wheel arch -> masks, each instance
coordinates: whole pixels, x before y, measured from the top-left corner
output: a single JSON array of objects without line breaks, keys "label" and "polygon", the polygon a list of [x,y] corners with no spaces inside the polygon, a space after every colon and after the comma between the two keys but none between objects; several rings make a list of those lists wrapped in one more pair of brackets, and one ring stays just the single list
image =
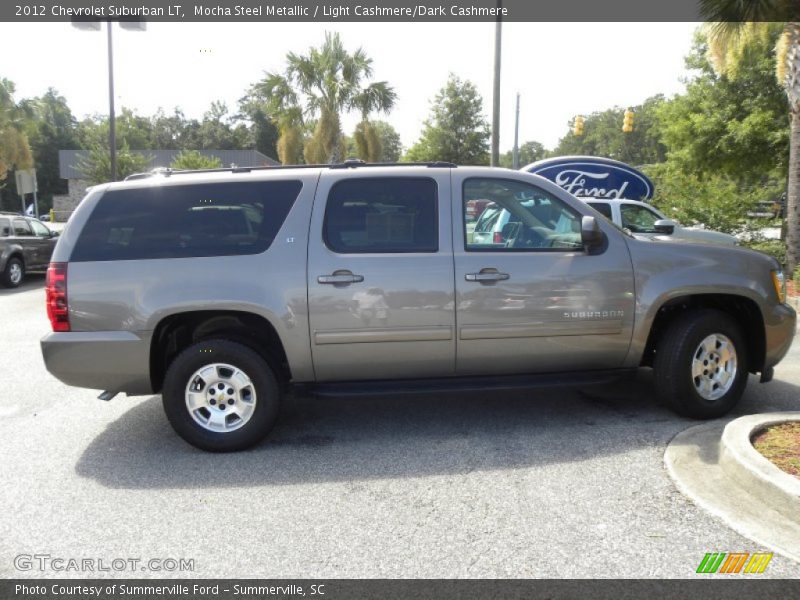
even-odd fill
[{"label": "wheel arch", "polygon": [[236,342],[248,347],[258,353],[270,366],[281,384],[286,384],[291,380],[292,376],[285,349],[276,329],[269,320],[258,314],[244,311],[228,310],[196,310],[171,314],[161,319],[156,326],[151,339],[150,358],[150,378],[153,391],[157,393],[162,389],[167,368],[174,358],[183,350],[193,344],[209,339],[220,338]]},{"label": "wheel arch", "polygon": [[656,346],[663,333],[677,317],[691,310],[708,309],[715,309],[732,317],[742,329],[748,349],[748,372],[755,373],[761,371],[764,367],[766,355],[766,334],[762,312],[757,303],[747,296],[725,293],[703,293],[699,294],[689,294],[668,299],[658,307],[650,327],[644,352],[639,363],[643,366],[652,366]]}]

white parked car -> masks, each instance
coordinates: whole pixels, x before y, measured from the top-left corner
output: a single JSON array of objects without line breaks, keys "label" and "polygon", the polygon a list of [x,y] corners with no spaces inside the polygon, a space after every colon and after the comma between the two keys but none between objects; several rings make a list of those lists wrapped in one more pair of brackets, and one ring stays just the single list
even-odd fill
[{"label": "white parked car", "polygon": [[739,243],[736,237],[725,233],[693,227],[684,227],[675,221],[667,218],[651,205],[636,200],[618,199],[595,199],[579,198],[618,226],[627,229],[636,236],[640,236],[666,240],[680,240],[735,245]]}]

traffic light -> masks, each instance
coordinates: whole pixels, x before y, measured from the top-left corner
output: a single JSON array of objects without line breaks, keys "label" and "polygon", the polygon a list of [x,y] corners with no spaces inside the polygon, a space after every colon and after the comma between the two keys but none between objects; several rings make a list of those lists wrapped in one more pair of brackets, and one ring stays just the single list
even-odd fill
[{"label": "traffic light", "polygon": [[581,116],[576,116],[573,125],[573,134],[577,137],[583,136],[584,131],[584,125],[585,119]]},{"label": "traffic light", "polygon": [[623,132],[628,133],[632,132],[634,128],[634,112],[628,108],[624,113],[623,123],[622,130]]}]

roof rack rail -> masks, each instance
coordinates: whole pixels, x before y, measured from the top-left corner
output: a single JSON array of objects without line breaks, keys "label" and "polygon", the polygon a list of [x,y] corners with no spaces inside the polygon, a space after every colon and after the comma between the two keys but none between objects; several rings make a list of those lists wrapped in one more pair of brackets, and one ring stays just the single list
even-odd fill
[{"label": "roof rack rail", "polygon": [[341,163],[329,164],[277,165],[255,166],[244,167],[236,166],[216,168],[187,170],[178,170],[170,168],[157,168],[147,172],[133,174],[126,177],[123,181],[129,181],[158,176],[170,177],[175,175],[230,172],[231,173],[245,173],[253,171],[266,170],[311,169],[327,168],[332,169],[340,169],[370,167],[398,167],[421,166],[431,168],[457,168],[456,164],[444,161],[398,163],[399,162],[384,162],[368,163],[360,159],[350,158]]},{"label": "roof rack rail", "polygon": [[431,168],[457,168],[456,164],[444,161],[418,162],[378,162],[370,163],[366,162],[361,159],[350,158],[340,163],[328,165],[328,168],[333,169],[362,168],[360,167],[397,167],[420,166]]}]

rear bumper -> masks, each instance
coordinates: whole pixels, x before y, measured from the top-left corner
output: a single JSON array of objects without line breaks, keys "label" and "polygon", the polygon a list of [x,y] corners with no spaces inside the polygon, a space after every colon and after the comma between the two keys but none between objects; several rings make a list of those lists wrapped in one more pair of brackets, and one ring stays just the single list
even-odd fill
[{"label": "rear bumper", "polygon": [[51,332],[40,341],[45,365],[50,373],[67,385],[137,395],[152,393],[149,362],[150,346],[150,332],[133,333],[121,331],[106,331],[102,332]]},{"label": "rear bumper", "polygon": [[774,306],[770,315],[765,315],[765,334],[766,348],[764,370],[772,368],[785,357],[792,343],[796,329],[796,313],[793,308],[785,304]]}]

